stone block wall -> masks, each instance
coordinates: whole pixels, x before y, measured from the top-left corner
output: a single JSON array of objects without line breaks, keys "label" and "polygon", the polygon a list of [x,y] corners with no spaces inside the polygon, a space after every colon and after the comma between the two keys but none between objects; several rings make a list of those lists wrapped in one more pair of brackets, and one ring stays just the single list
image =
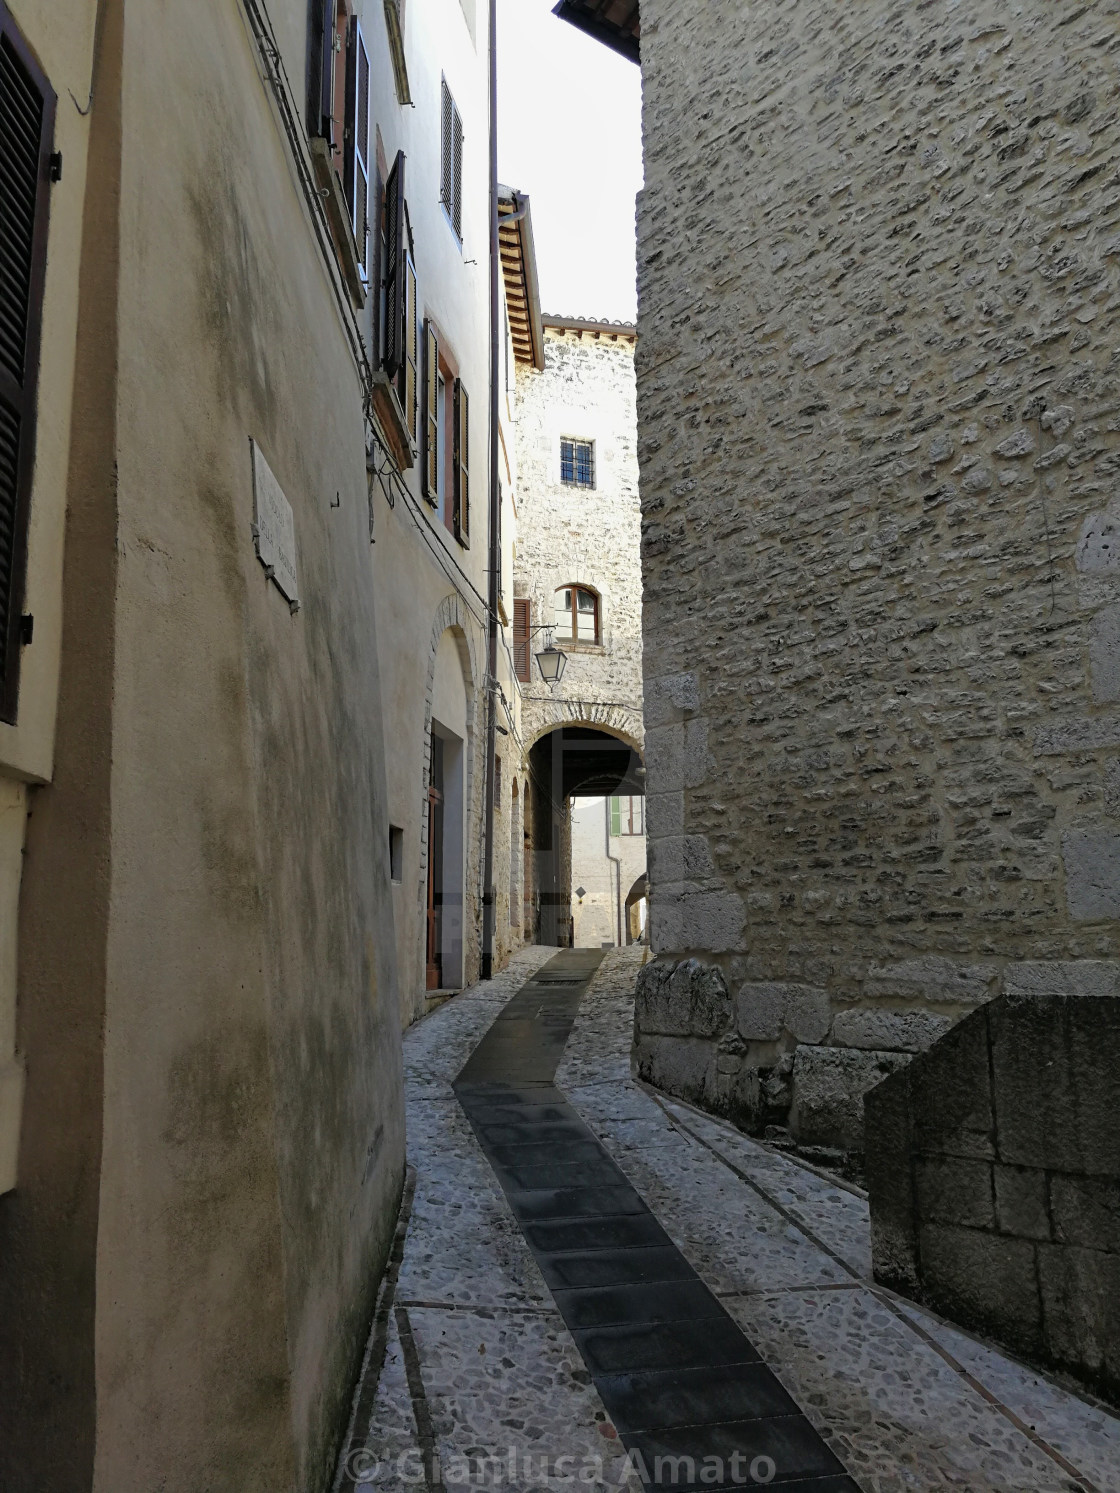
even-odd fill
[{"label": "stone block wall", "polygon": [[647,781],[654,983],[692,957],[718,971],[729,1002],[719,1034],[656,1030],[645,994],[639,1001],[637,1060],[646,1073],[723,1107],[858,1145],[860,1089],[990,998],[1024,980],[1116,982],[1120,965],[1120,421],[1120,3],[1055,0],[845,4],[842,0],[711,0],[697,7],[642,0],[646,184],[639,206],[638,424],[642,500]]},{"label": "stone block wall", "polygon": [[1028,993],[1003,997],[970,1016],[924,1054],[866,1095],[867,1173],[871,1204],[873,1251],[876,1279],[1033,1359],[1069,1373],[1120,1404],[1120,1087],[1120,997]]}]

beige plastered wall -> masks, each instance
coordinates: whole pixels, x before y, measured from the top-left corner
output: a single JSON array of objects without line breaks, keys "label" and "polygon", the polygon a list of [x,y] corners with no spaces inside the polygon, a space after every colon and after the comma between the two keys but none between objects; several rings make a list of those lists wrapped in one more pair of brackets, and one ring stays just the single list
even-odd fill
[{"label": "beige plastered wall", "polygon": [[[328,1483],[403,1182],[403,1127],[396,962],[385,846],[387,815],[361,390],[335,293],[241,6],[155,7],[105,0],[91,115],[90,178],[73,214],[82,260],[71,268],[69,340],[77,329],[72,447],[55,468],[68,504],[57,743],[53,783],[35,791],[20,912],[19,1043],[28,1071],[18,1186],[0,1205],[5,1270],[0,1337],[5,1383],[17,1354],[22,1372],[7,1400],[0,1464],[6,1489],[312,1490]],[[254,555],[250,439],[258,442],[293,508],[302,609],[293,613]],[[288,76],[303,80],[305,5],[273,0]]]},{"label": "beige plastered wall", "polygon": [[49,780],[52,771],[61,623],[63,537],[78,285],[88,126],[69,94],[86,104],[90,88],[96,9],[91,0],[74,0],[58,5],[39,0],[16,0],[8,7],[59,99],[53,148],[63,155],[63,178],[51,187],[47,270],[44,295],[39,375],[40,401],[28,539],[28,560],[24,612],[34,617],[34,643],[23,650],[17,724],[0,724],[0,1193],[16,1184],[25,1070],[16,1045],[16,1002],[18,959],[18,908],[29,785]]},{"label": "beige plastered wall", "polygon": [[[431,721],[441,719],[434,674],[437,657],[457,657],[465,700],[466,788],[463,870],[463,956],[457,984],[470,985],[479,975],[482,923],[486,713],[490,330],[488,260],[488,63],[485,4],[464,8],[455,0],[404,6],[404,39],[412,108],[398,105],[381,4],[358,7],[371,44],[373,117],[389,167],[400,149],[406,156],[406,192],[415,250],[419,319],[434,318],[444,350],[455,362],[470,400],[470,543],[460,544],[440,513],[422,497],[419,463],[403,474],[407,494],[395,487],[393,504],[381,487],[375,488],[373,567],[386,727],[389,820],[403,831],[403,875],[393,887],[401,1021],[406,1026],[430,1009],[426,991],[428,785]],[[498,719],[510,735],[497,737],[504,789],[522,764],[517,736],[520,692],[510,664],[512,563],[516,524],[517,472],[502,349],[499,467],[503,498],[503,620],[498,662]],[[440,199],[441,141],[441,81],[445,77],[464,122],[463,239],[458,243]],[[496,968],[522,940],[509,921],[509,807],[495,815]]]}]

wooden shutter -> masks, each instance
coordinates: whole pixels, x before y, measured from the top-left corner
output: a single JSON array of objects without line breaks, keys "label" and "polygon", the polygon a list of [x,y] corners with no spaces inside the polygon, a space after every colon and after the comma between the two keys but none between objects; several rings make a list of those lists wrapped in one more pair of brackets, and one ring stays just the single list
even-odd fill
[{"label": "wooden shutter", "polygon": [[333,143],[333,125],[336,13],[336,0],[309,0],[308,15],[308,67],[307,71],[308,99],[307,120],[309,136],[322,137]]},{"label": "wooden shutter", "polygon": [[385,370],[390,379],[395,376],[404,358],[404,338],[407,280],[405,269],[405,158],[403,151],[398,153],[387,179],[385,189],[386,235],[386,262],[383,268],[383,276],[386,287]]},{"label": "wooden shutter", "polygon": [[405,274],[403,343],[404,357],[398,374],[398,393],[410,437],[414,442],[417,438],[419,334],[417,306],[417,284],[416,273],[411,252],[406,250],[404,265]]},{"label": "wooden shutter", "polygon": [[453,210],[453,143],[455,107],[447,83],[444,79],[441,83],[441,200],[450,215]]},{"label": "wooden shutter", "polygon": [[462,178],[463,156],[463,131],[461,118],[456,107],[454,111],[453,132],[452,187],[453,200],[452,219],[456,235],[462,240]]},{"label": "wooden shutter", "polygon": [[620,835],[622,831],[621,799],[613,795],[610,799],[610,836],[615,837]]},{"label": "wooden shutter", "polygon": [[352,17],[348,31],[345,161],[345,189],[360,266],[364,278],[368,280],[369,198],[370,169],[369,164],[369,136],[370,62],[358,17]]},{"label": "wooden shutter", "polygon": [[425,351],[422,417],[423,444],[421,473],[423,495],[434,505],[438,500],[439,479],[438,466],[438,374],[439,346],[436,332],[430,318],[425,323]]},{"label": "wooden shutter", "polygon": [[523,683],[529,683],[531,679],[530,639],[531,635],[531,602],[527,599],[514,598],[514,661],[516,677]]},{"label": "wooden shutter", "polygon": [[5,6],[0,2],[0,319],[0,719],[12,723],[16,720],[26,567],[27,528],[34,464],[40,340],[56,96],[26,46]]},{"label": "wooden shutter", "polygon": [[469,400],[461,379],[456,378],[454,385],[454,492],[453,515],[455,536],[464,547],[469,546]]}]

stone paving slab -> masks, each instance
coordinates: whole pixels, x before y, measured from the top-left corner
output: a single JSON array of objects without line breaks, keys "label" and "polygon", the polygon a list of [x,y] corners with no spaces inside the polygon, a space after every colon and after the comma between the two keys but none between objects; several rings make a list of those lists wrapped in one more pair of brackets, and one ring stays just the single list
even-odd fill
[{"label": "stone paving slab", "polygon": [[[642,952],[622,949],[608,954],[588,989],[554,1079],[556,1101],[571,1104],[653,1212],[614,1220],[578,1219],[532,1224],[534,1245],[608,1270],[612,1244],[637,1245],[652,1262],[667,1234],[702,1280],[715,1291],[804,1414],[867,1493],[1067,1493],[1120,1493],[1120,1422],[1113,1416],[921,1311],[871,1287],[866,1202],[858,1195],[712,1118],[650,1094],[630,1080],[629,1059],[634,981]],[[612,1488],[626,1471],[618,1436],[505,1196],[450,1090],[452,1081],[508,1001],[556,951],[524,950],[496,980],[457,997],[410,1031],[405,1038],[410,1154],[418,1185],[396,1296],[416,1353],[411,1393],[399,1331],[391,1328],[364,1448],[382,1464],[367,1487],[449,1493],[456,1487],[499,1487],[525,1493],[563,1487]],[[640,1429],[642,1395],[688,1421],[689,1375],[677,1363],[628,1388],[626,1430]],[[419,1477],[418,1415],[429,1426],[444,1474],[463,1472],[462,1458],[505,1452],[505,1469],[462,1484],[447,1475],[438,1489]],[[704,1404],[725,1403],[731,1425],[740,1364],[707,1389]],[[834,1493],[832,1477],[805,1483],[801,1493]],[[573,1456],[568,1484],[555,1479],[555,1458]],[[592,1286],[592,1281],[551,1279],[556,1291]],[[550,1456],[549,1480],[523,1458]],[[580,1482],[581,1458],[590,1459],[590,1481]],[[627,1329],[605,1326],[602,1341]]]}]

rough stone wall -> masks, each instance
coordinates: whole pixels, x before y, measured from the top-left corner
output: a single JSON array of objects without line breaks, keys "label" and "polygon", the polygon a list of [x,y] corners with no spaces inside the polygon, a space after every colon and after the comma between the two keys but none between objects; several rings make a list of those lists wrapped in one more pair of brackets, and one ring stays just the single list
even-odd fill
[{"label": "rough stone wall", "polygon": [[[640,539],[634,372],[634,338],[605,323],[601,333],[546,328],[544,373],[519,368],[517,379],[516,440],[519,484],[514,582],[515,596],[531,598],[533,627],[552,620],[556,588],[575,583],[591,586],[601,597],[601,645],[562,644],[570,659],[560,685],[551,694],[533,667],[533,681],[522,687],[522,730],[527,747],[545,731],[569,723],[599,727],[640,747],[642,738],[642,679]],[[560,483],[560,436],[594,439],[596,486],[589,490]],[[533,652],[543,646],[543,636],[532,639]]]},{"label": "rough stone wall", "polygon": [[[858,1093],[890,1064],[996,993],[1020,961],[1051,963],[1053,983],[1077,982],[1084,959],[1115,982],[1120,894],[1120,352],[1120,113],[1120,4],[1054,0],[845,4],[840,0],[717,1],[685,7],[642,0],[646,186],[639,207],[638,413],[642,496],[652,940],[670,970],[693,952],[716,971],[727,993],[726,1022],[692,1059],[760,1121],[771,1116],[753,1096],[767,1074],[779,1083],[779,1118],[829,1111],[835,1143],[859,1144]],[[696,1089],[677,1039],[651,1036],[645,1061],[671,1086]]]},{"label": "rough stone wall", "polygon": [[868,1175],[875,1274],[881,1282],[1003,1342],[1017,1352],[1068,1372],[1117,1403],[1120,1395],[1120,1139],[1115,1119],[1120,1097],[1120,998],[1039,993],[1027,987],[1008,994],[973,1014],[904,1071],[877,1087],[867,1098]]}]

